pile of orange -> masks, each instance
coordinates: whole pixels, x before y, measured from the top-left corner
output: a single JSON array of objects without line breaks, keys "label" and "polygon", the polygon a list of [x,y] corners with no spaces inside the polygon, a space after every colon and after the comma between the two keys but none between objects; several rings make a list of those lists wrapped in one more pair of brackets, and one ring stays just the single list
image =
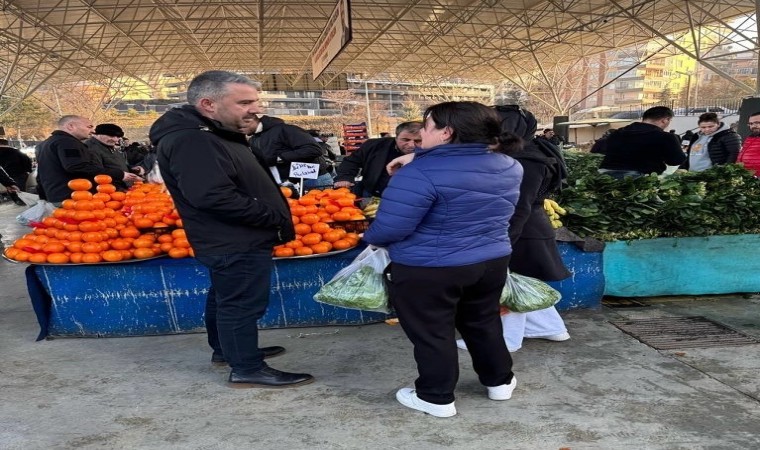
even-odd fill
[{"label": "pile of orange", "polygon": [[86,179],[72,179],[68,185],[72,191],[71,198],[63,201],[61,207],[53,211],[52,215],[35,225],[33,232],[23,236],[4,252],[5,256],[15,261],[53,264],[114,262],[155,257],[164,254],[177,258],[192,256],[192,250],[183,229],[177,228],[169,233],[169,227],[181,227],[181,222],[170,198],[161,185],[136,183],[127,193],[117,191],[109,175],[99,175],[94,178],[97,184],[95,194],[91,193],[92,183]]},{"label": "pile of orange", "polygon": [[331,226],[330,223],[366,219],[361,210],[355,206],[356,196],[346,188],[321,190],[312,190],[298,199],[292,199],[292,190],[284,187],[282,191],[288,201],[296,233],[296,239],[275,247],[272,254],[276,257],[304,256],[348,249],[358,245],[360,237],[355,233],[348,233],[344,229]]}]

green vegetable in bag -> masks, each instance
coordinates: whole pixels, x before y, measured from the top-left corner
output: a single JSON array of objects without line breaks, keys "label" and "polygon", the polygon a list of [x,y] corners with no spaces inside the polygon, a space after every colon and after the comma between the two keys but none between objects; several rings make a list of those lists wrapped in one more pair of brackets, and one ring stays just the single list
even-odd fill
[{"label": "green vegetable in bag", "polygon": [[336,277],[324,285],[313,297],[316,301],[336,306],[371,311],[388,312],[388,302],[382,273],[377,273],[372,266],[364,266],[341,277]]},{"label": "green vegetable in bag", "polygon": [[509,271],[509,273],[499,302],[511,311],[518,312],[529,312],[544,309],[555,305],[561,298],[561,294],[543,281],[531,277],[523,276]]}]

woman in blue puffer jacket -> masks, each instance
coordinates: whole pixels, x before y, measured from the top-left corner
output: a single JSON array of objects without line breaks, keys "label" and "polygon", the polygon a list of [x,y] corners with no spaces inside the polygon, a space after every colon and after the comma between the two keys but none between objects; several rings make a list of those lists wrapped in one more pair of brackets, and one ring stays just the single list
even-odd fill
[{"label": "woman in blue puffer jacket", "polygon": [[453,394],[458,378],[458,357],[454,329],[459,331],[469,348],[475,370],[492,400],[509,400],[516,383],[512,370],[512,361],[504,342],[499,314],[499,298],[505,282],[511,252],[508,227],[518,199],[523,168],[507,154],[521,149],[522,140],[514,134],[501,132],[499,117],[493,109],[475,102],[445,102],[425,110],[421,148],[415,150],[414,160],[396,172],[383,194],[377,217],[363,238],[370,244],[388,248],[392,263],[387,271],[389,295],[402,327],[413,345],[419,375],[414,387],[398,390],[396,397],[405,406],[439,417],[449,417],[456,414]]}]

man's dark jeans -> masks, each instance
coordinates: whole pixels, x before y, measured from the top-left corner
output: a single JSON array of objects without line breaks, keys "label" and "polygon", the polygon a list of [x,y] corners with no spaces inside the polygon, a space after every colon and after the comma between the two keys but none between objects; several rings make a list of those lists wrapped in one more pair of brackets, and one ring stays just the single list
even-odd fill
[{"label": "man's dark jeans", "polygon": [[258,348],[258,320],[265,314],[269,299],[272,256],[270,249],[261,249],[242,253],[195,257],[198,261],[209,269],[211,282],[206,304],[205,319],[209,344],[215,353],[222,354],[229,365],[238,374],[252,373],[267,367],[263,360],[264,355]]}]

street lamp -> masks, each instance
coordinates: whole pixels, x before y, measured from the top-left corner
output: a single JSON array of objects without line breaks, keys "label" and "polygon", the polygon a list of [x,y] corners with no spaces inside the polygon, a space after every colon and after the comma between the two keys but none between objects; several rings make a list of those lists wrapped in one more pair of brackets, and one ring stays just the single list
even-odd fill
[{"label": "street lamp", "polygon": [[686,100],[685,115],[689,116],[690,110],[690,99],[691,81],[693,73],[689,72],[676,71],[676,73],[687,76],[686,95]]}]

